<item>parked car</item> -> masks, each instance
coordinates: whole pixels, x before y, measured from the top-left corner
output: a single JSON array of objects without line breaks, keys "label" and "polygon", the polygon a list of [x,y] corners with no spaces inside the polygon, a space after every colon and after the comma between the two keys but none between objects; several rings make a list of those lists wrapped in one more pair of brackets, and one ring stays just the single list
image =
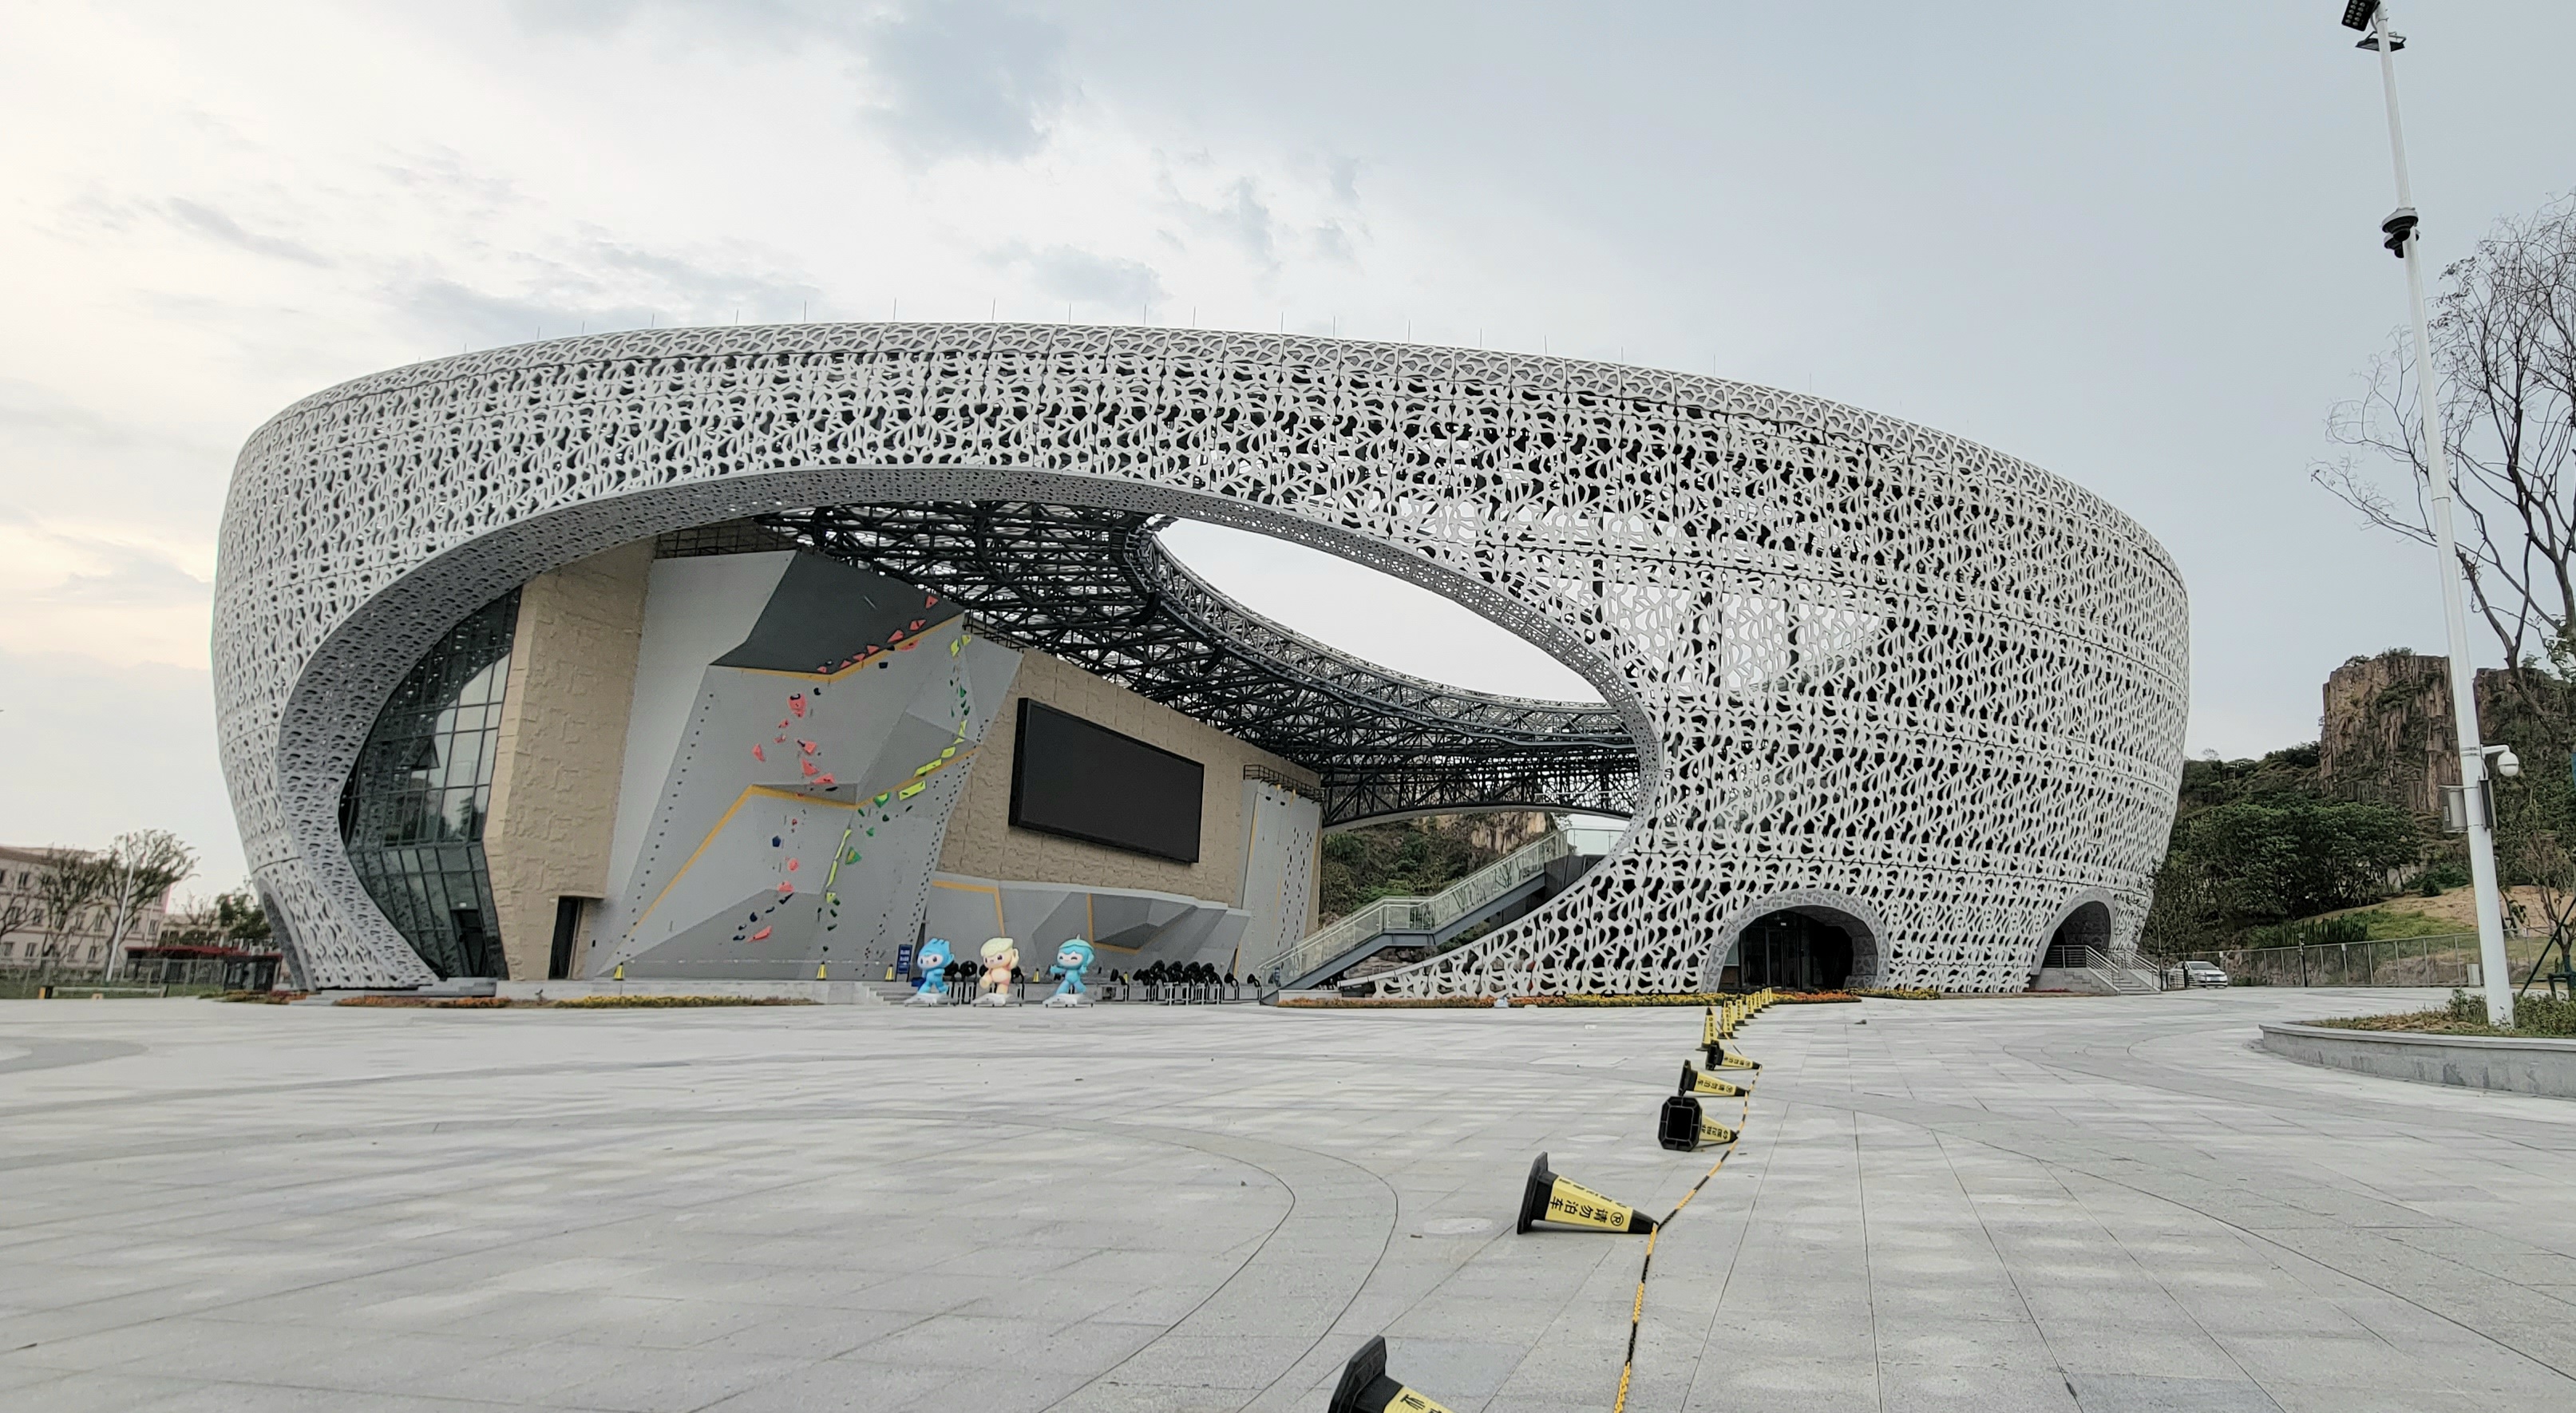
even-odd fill
[{"label": "parked car", "polygon": [[2227,988],[2230,984],[2230,976],[2219,967],[2205,961],[2187,961],[2166,971],[2165,980],[2167,986],[2176,989],[2199,987]]}]

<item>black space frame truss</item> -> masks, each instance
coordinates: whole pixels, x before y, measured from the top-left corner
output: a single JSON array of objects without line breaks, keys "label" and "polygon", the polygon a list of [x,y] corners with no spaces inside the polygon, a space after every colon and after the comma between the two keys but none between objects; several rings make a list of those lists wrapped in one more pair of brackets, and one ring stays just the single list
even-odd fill
[{"label": "black space frame truss", "polygon": [[666,537],[663,554],[716,553],[795,544],[911,582],[959,602],[993,638],[1054,655],[1318,773],[1327,828],[1417,814],[1524,808],[1630,815],[1636,804],[1637,751],[1615,713],[1605,707],[1513,699],[1458,690],[1391,672],[1302,637],[1231,602],[1165,552],[1155,533],[1168,521],[1136,512],[1012,502],[822,506]]}]

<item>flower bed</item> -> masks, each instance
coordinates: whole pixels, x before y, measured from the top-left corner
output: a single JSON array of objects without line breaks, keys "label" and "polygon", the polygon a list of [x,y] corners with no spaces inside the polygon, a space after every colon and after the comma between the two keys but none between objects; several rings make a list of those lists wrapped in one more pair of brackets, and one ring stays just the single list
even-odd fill
[{"label": "flower bed", "polygon": [[335,1005],[382,1008],[501,1009],[652,1009],[675,1008],[807,1006],[818,1003],[806,998],[642,994],[604,995],[552,1000],[515,1000],[503,997],[436,997],[393,995],[363,995],[339,999]]},{"label": "flower bed", "polygon": [[2488,1024],[2483,998],[2455,989],[2446,1007],[2441,1010],[2322,1019],[2304,1022],[2309,1025],[2348,1030],[2524,1038],[2576,1038],[2576,1001],[2529,995],[2516,998],[2515,1026],[2501,1029]]},{"label": "flower bed", "polygon": [[785,997],[752,997],[640,994],[599,995],[523,1004],[565,1009],[644,1009],[667,1008],[809,1006],[819,1003],[807,998]]},{"label": "flower bed", "polygon": [[[1705,1006],[1731,999],[1740,999],[1747,993],[1697,992],[1620,995],[1584,994],[1544,996],[1517,996],[1510,998],[1510,1007],[1642,1007]],[[1327,1009],[1494,1008],[1494,997],[1380,998],[1291,998],[1278,1001],[1281,1007]],[[1776,1003],[1849,1002],[1858,998],[1843,992],[1792,993],[1774,992]]]}]

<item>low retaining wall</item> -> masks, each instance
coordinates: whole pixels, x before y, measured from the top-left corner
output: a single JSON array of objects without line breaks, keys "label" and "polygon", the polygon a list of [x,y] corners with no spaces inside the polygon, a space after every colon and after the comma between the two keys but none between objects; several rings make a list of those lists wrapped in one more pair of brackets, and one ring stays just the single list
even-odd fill
[{"label": "low retaining wall", "polygon": [[2347,1030],[2335,1027],[2263,1024],[2261,1047],[2299,1062],[2400,1080],[2576,1099],[2576,1040],[2442,1035]]}]

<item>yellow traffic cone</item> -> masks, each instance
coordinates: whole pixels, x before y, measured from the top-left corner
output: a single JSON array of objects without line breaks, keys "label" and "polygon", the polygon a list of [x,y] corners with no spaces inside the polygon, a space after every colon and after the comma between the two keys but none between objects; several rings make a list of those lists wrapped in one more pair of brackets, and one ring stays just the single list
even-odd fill
[{"label": "yellow traffic cone", "polygon": [[1737,1131],[1708,1120],[1698,1100],[1688,1094],[1677,1094],[1664,1100],[1659,1118],[1658,1139],[1661,1146],[1669,1150],[1688,1151],[1707,1146],[1722,1146],[1737,1141]]},{"label": "yellow traffic cone", "polygon": [[1554,1175],[1549,1169],[1547,1154],[1541,1153],[1533,1163],[1525,1187],[1517,1230],[1525,1235],[1537,1221],[1604,1231],[1643,1234],[1656,1230],[1656,1222],[1626,1205]]},{"label": "yellow traffic cone", "polygon": [[1327,1413],[1452,1413],[1447,1408],[1386,1375],[1387,1353],[1383,1336],[1374,1336],[1351,1358],[1329,1404]]},{"label": "yellow traffic cone", "polygon": [[1750,1094],[1750,1089],[1718,1078],[1714,1075],[1701,1072],[1685,1062],[1682,1067],[1677,1092],[1683,1094],[1701,1094],[1725,1097],[1743,1097]]}]

